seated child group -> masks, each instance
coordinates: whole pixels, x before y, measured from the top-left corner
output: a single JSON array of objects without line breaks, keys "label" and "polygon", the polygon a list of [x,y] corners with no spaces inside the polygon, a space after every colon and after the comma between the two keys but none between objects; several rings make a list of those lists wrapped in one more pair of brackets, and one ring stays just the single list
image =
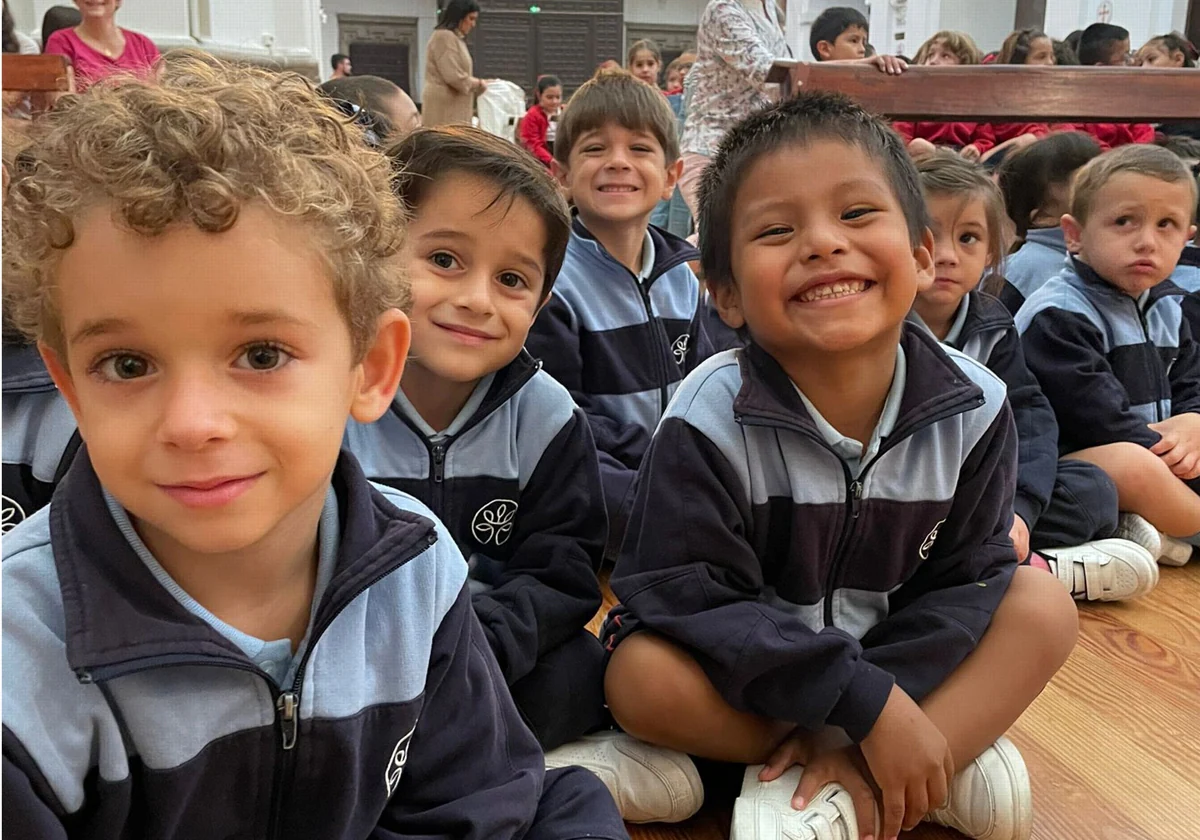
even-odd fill
[{"label": "seated child group", "polygon": [[[550,161],[473,127],[419,128],[382,152],[304,80],[183,52],[168,56],[157,79],[103,84],[36,121],[4,202],[3,812],[6,831],[19,838],[626,839],[626,823],[681,822],[700,810],[709,766],[745,765],[730,832],[733,839],[888,840],[928,819],[980,840],[1029,839],[1036,782],[1006,733],[1066,661],[1077,639],[1077,602],[1140,599],[1200,544],[1200,284],[1196,178],[1175,153],[1148,143],[1106,149],[1089,133],[1050,129],[1015,145],[993,172],[974,151],[914,147],[920,126],[890,125],[839,94],[807,92],[752,114],[729,132],[702,177],[696,245],[649,223],[682,174],[677,114],[663,94],[624,70],[604,70],[577,89],[558,122]],[[603,578],[617,603],[601,614]]]}]

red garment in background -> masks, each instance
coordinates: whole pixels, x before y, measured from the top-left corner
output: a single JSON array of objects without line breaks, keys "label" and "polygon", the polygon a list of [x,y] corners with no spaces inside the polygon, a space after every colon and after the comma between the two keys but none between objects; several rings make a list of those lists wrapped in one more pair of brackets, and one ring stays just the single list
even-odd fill
[{"label": "red garment in background", "polygon": [[951,146],[959,148],[974,144],[982,155],[997,144],[991,124],[984,123],[964,122],[893,122],[893,127],[907,142],[917,138],[925,139],[936,146]]},{"label": "red garment in background", "polygon": [[540,105],[536,104],[529,108],[521,122],[519,134],[522,145],[549,168],[553,159],[546,142],[549,125],[548,115]]},{"label": "red garment in background", "polygon": [[1087,123],[1078,125],[1076,128],[1092,135],[1105,151],[1121,146],[1133,143],[1153,143],[1155,139],[1155,132],[1152,125],[1143,123]]}]

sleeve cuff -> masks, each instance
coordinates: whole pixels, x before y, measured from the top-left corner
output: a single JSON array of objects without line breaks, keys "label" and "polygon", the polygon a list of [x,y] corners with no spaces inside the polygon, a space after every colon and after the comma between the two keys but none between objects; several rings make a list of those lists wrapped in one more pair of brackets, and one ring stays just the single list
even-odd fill
[{"label": "sleeve cuff", "polygon": [[828,723],[842,727],[854,743],[859,743],[869,734],[886,703],[895,679],[889,672],[860,658],[857,664],[857,670],[829,715]]},{"label": "sleeve cuff", "polygon": [[1033,529],[1040,514],[1041,505],[1036,504],[1035,501],[1026,495],[1018,492],[1014,499],[1014,513],[1024,521],[1030,531]]}]

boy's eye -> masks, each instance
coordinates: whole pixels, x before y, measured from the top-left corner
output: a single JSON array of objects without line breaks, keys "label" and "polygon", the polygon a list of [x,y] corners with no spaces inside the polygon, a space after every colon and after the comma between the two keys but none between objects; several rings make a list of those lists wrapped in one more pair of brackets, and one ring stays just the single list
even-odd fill
[{"label": "boy's eye", "polygon": [[1169,218],[1165,218],[1159,221],[1159,227],[1166,228],[1171,228],[1176,227],[1175,220]]},{"label": "boy's eye", "polygon": [[430,261],[436,266],[445,270],[449,270],[454,268],[456,264],[456,260],[451,254],[444,252],[436,252],[429,257]]},{"label": "boy's eye", "polygon": [[498,278],[500,283],[505,287],[515,289],[526,285],[525,280],[521,275],[511,272],[504,272]]},{"label": "boy's eye", "polygon": [[784,226],[777,225],[766,229],[760,233],[755,238],[756,240],[771,237],[785,235],[789,233],[790,229]]},{"label": "boy's eye", "polygon": [[111,381],[127,381],[143,377],[149,374],[151,370],[150,364],[146,359],[132,354],[120,353],[103,358],[94,368],[102,377]]},{"label": "boy's eye", "polygon": [[855,208],[845,211],[842,216],[843,220],[851,221],[861,219],[874,212],[873,208],[863,207]]},{"label": "boy's eye", "polygon": [[1123,226],[1131,221],[1130,217],[1126,216],[1120,216],[1115,219],[1115,224],[1119,226]]},{"label": "boy's eye", "polygon": [[239,358],[239,362],[245,361],[238,366],[257,371],[270,371],[281,367],[291,360],[291,356],[275,344],[261,343],[248,347]]}]

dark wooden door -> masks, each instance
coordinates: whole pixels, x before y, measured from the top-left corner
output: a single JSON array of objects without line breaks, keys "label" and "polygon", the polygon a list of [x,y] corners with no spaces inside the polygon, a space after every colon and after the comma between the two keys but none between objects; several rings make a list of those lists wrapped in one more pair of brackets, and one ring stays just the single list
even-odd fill
[{"label": "dark wooden door", "polygon": [[468,39],[476,76],[503,78],[521,85],[531,96],[539,74],[554,74],[562,80],[567,96],[592,75],[599,64],[609,58],[622,62],[623,0],[488,0],[478,26]]},{"label": "dark wooden door", "polygon": [[354,75],[375,75],[389,80],[395,83],[411,96],[410,83],[410,52],[409,45],[402,43],[372,42],[351,42],[348,50]]}]

